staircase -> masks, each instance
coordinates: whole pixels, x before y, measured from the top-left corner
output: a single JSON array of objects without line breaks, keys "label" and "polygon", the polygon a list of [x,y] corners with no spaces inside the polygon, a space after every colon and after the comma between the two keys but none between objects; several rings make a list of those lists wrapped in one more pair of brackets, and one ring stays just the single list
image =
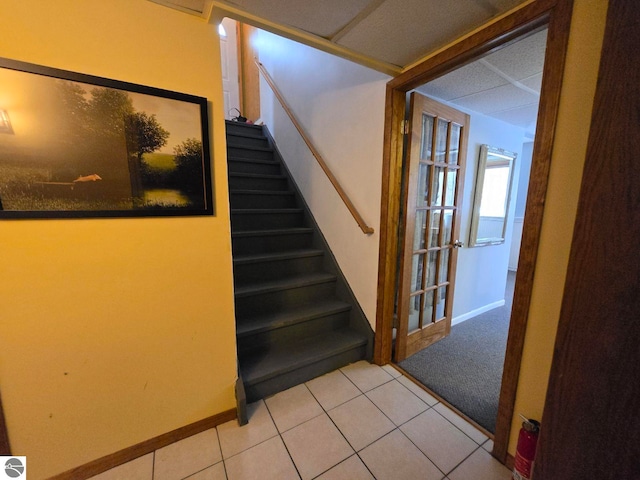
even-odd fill
[{"label": "staircase", "polygon": [[360,359],[371,357],[373,333],[336,263],[265,127],[227,121],[226,125],[235,293],[237,344],[240,371],[248,403],[263,398]]}]

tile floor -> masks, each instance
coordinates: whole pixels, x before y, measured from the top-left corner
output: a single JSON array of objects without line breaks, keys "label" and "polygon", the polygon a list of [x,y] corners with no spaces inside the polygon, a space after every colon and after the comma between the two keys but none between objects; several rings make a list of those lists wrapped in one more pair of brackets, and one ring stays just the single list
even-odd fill
[{"label": "tile floor", "polygon": [[390,366],[380,367],[363,361],[348,366],[250,405],[248,425],[240,428],[235,420],[180,441],[94,477],[93,480],[126,480],[269,480],[308,479],[331,480],[389,479],[510,480],[510,472],[490,455],[491,441],[479,431]]}]

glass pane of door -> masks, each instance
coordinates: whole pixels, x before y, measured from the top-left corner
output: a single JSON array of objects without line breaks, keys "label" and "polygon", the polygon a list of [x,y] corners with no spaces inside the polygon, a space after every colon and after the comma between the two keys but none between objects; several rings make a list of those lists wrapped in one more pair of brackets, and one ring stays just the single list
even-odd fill
[{"label": "glass pane of door", "polygon": [[463,113],[415,93],[411,93],[411,125],[414,130],[408,138],[409,153],[407,160],[409,166],[405,208],[413,211],[406,211],[405,236],[400,283],[400,293],[402,297],[398,299],[398,309],[399,325],[396,340],[396,361],[406,358],[410,350],[415,351],[442,337],[442,331],[450,331],[448,326],[443,330],[441,321],[450,322],[450,310],[447,306],[447,294],[453,287],[451,276],[457,253],[453,248],[454,236],[459,231],[456,198],[458,183],[462,181],[469,116]]},{"label": "glass pane of door", "polygon": [[422,132],[421,139],[422,137],[420,159],[423,160],[427,160],[431,161],[432,159],[433,131],[434,117],[427,115],[422,115]]}]

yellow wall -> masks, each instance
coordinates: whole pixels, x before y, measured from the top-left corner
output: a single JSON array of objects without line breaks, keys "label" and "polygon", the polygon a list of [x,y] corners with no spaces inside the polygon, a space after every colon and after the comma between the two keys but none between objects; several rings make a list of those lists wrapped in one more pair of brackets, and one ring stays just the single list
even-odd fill
[{"label": "yellow wall", "polygon": [[31,479],[45,478],[235,406],[234,387],[236,375],[231,256],[219,44],[215,27],[202,20],[144,0],[3,0],[0,9],[0,56],[58,68],[203,96],[212,100],[212,149],[216,216],[212,217],[123,219],[0,221],[0,386],[13,453],[27,456]]},{"label": "yellow wall", "polygon": [[539,251],[517,394],[509,449],[509,453],[515,454],[518,433],[521,423],[518,413],[538,420],[542,417],[562,298],[586,150],[606,15],[607,0],[575,0],[553,155]]}]

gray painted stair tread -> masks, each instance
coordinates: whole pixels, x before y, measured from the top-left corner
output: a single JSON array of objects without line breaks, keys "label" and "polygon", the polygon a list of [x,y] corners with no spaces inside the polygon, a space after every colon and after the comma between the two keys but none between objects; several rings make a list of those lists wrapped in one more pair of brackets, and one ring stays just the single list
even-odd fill
[{"label": "gray painted stair tread", "polygon": [[312,233],[313,229],[309,227],[290,227],[292,228],[287,228],[264,230],[249,230],[232,232],[233,237],[265,236],[270,235],[286,235],[300,233],[304,234],[307,233]]},{"label": "gray painted stair tread", "polygon": [[276,291],[330,282],[336,280],[336,276],[329,273],[319,272],[288,277],[273,281],[256,283],[235,288],[235,294],[236,298],[245,296],[254,295]]},{"label": "gray painted stair tread", "polygon": [[237,126],[238,127],[245,130],[252,130],[259,131],[262,135],[262,125],[258,125],[244,122],[239,122],[231,120],[225,120],[226,126],[233,127]]},{"label": "gray painted stair tread", "polygon": [[265,139],[267,138],[263,136],[265,135],[261,135],[262,132],[251,132],[235,131],[233,132],[227,132],[227,139],[232,138],[232,139],[236,139],[236,137],[243,139],[245,138],[252,139]]},{"label": "gray painted stair tread", "polygon": [[240,367],[245,385],[251,385],[306,366],[327,358],[366,344],[367,340],[365,336],[349,329],[343,329],[303,340],[283,347],[275,347],[265,352],[256,352],[241,359]]},{"label": "gray painted stair tread", "polygon": [[234,264],[241,264],[259,262],[275,261],[323,255],[323,251],[319,249],[300,249],[298,250],[291,250],[283,252],[268,253],[236,256],[234,259]]},{"label": "gray painted stair tread", "polygon": [[275,179],[279,180],[288,178],[284,175],[273,175],[257,173],[230,172],[229,171],[229,176],[247,178],[254,178]]},{"label": "gray painted stair tread", "polygon": [[302,208],[283,208],[265,209],[261,209],[252,208],[248,209],[232,209],[231,214],[277,214],[300,213],[304,212]]},{"label": "gray painted stair tread", "polygon": [[263,147],[255,146],[240,144],[232,144],[228,143],[226,148],[232,148],[238,150],[258,151],[263,152],[273,152],[273,148],[271,147]]},{"label": "gray painted stair tread", "polygon": [[237,336],[242,337],[288,326],[321,317],[342,312],[346,312],[351,309],[351,305],[345,302],[335,299],[329,299],[324,301],[300,307],[283,310],[275,313],[242,318],[238,318],[237,323]]},{"label": "gray painted stair tread", "polygon": [[249,190],[237,189],[230,190],[230,194],[254,195],[284,195],[291,196],[295,195],[295,191],[285,190]]},{"label": "gray painted stair tread", "polygon": [[281,164],[274,160],[256,159],[231,155],[228,155],[228,161],[233,162],[256,163],[256,164],[279,165]]}]

